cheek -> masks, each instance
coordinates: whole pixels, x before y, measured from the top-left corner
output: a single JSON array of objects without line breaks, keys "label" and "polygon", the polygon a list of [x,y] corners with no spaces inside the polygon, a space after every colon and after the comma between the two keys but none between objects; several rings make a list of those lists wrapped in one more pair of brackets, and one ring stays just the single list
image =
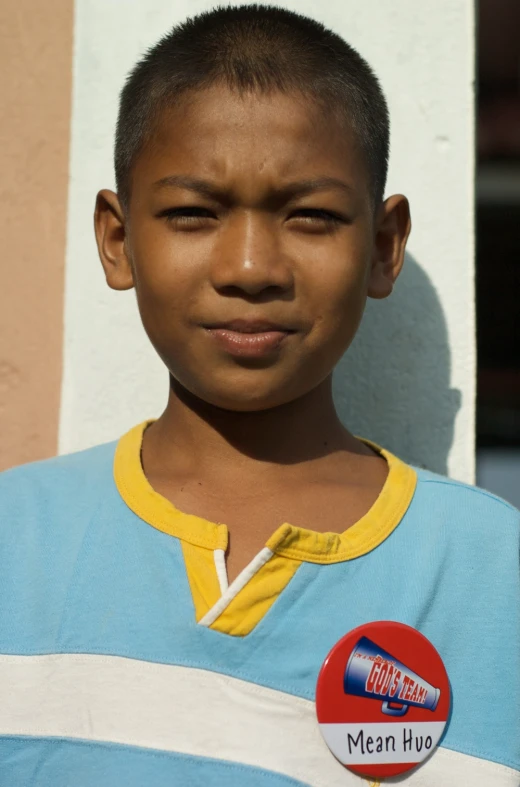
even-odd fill
[{"label": "cheek", "polygon": [[340,345],[348,346],[360,322],[364,309],[367,297],[369,265],[367,261],[359,258],[347,263],[343,259],[336,265],[329,264],[322,267],[322,276],[315,280],[315,285],[311,294],[315,304],[315,312],[317,316],[315,326],[317,338],[331,342],[333,346]]},{"label": "cheek", "polygon": [[175,330],[175,321],[171,320],[172,315],[185,311],[200,286],[200,254],[196,256],[181,248],[176,248],[158,233],[158,235],[135,245],[133,259],[134,263],[136,295],[143,322],[155,325],[163,325],[166,332]]}]

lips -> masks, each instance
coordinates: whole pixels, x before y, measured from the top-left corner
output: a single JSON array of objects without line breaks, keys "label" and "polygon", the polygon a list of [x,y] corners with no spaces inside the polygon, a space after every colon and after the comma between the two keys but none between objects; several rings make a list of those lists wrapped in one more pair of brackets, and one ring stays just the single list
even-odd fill
[{"label": "lips", "polygon": [[263,320],[252,320],[239,319],[235,320],[217,323],[205,326],[210,329],[220,329],[227,330],[239,333],[250,334],[269,332],[273,331],[294,332],[294,328],[289,327],[279,323],[275,323],[271,321]]},{"label": "lips", "polygon": [[295,334],[295,329],[264,320],[245,320],[241,319],[204,326],[207,332],[225,353],[238,357],[249,358],[260,358],[276,352],[291,334]]}]

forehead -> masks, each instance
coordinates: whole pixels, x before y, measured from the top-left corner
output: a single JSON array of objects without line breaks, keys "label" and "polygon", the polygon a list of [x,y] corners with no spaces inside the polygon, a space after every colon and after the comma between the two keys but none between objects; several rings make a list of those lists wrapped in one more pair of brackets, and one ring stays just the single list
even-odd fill
[{"label": "forehead", "polygon": [[353,132],[346,121],[341,120],[307,96],[275,92],[264,94],[253,92],[241,95],[225,87],[216,86],[209,89],[195,92],[181,99],[176,107],[163,111],[150,142],[144,146],[135,163],[132,180],[143,186],[170,174],[183,173],[225,182],[248,179],[270,181],[279,184],[286,180],[325,176],[342,177],[361,190],[368,190],[367,175],[362,154]]}]

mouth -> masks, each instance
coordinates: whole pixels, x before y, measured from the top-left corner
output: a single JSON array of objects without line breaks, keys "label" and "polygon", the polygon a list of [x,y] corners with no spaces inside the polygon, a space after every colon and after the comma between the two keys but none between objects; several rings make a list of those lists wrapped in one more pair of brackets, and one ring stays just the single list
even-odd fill
[{"label": "mouth", "polygon": [[234,356],[246,358],[260,358],[274,353],[279,350],[281,346],[296,330],[287,326],[262,320],[235,320],[226,322],[212,324],[203,326],[206,331],[226,353]]}]

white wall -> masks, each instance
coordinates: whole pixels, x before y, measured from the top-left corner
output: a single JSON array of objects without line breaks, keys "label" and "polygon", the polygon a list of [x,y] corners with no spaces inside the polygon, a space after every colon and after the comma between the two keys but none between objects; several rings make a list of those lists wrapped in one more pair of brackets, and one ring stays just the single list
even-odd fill
[{"label": "white wall", "polygon": [[[473,259],[473,89],[474,29],[473,3],[468,0],[438,0],[434,3],[420,3],[415,0],[328,0],[293,0],[281,4],[325,22],[357,48],[376,70],[389,101],[392,120],[392,155],[387,193],[402,191],[410,198],[414,225],[405,272],[391,300],[370,303],[360,333],[336,374],[336,397],[342,416],[353,430],[380,442],[408,460],[466,481],[474,481],[474,377],[475,369]],[[66,285],[64,370],[60,432],[60,452],[68,452],[115,438],[141,419],[159,414],[167,397],[167,377],[140,327],[133,293],[114,293],[106,287],[94,244],[92,217],[95,195],[101,187],[113,187],[112,150],[118,94],[126,74],[140,55],[177,21],[217,4],[203,0],[146,0],[76,0],[73,112]]]}]

